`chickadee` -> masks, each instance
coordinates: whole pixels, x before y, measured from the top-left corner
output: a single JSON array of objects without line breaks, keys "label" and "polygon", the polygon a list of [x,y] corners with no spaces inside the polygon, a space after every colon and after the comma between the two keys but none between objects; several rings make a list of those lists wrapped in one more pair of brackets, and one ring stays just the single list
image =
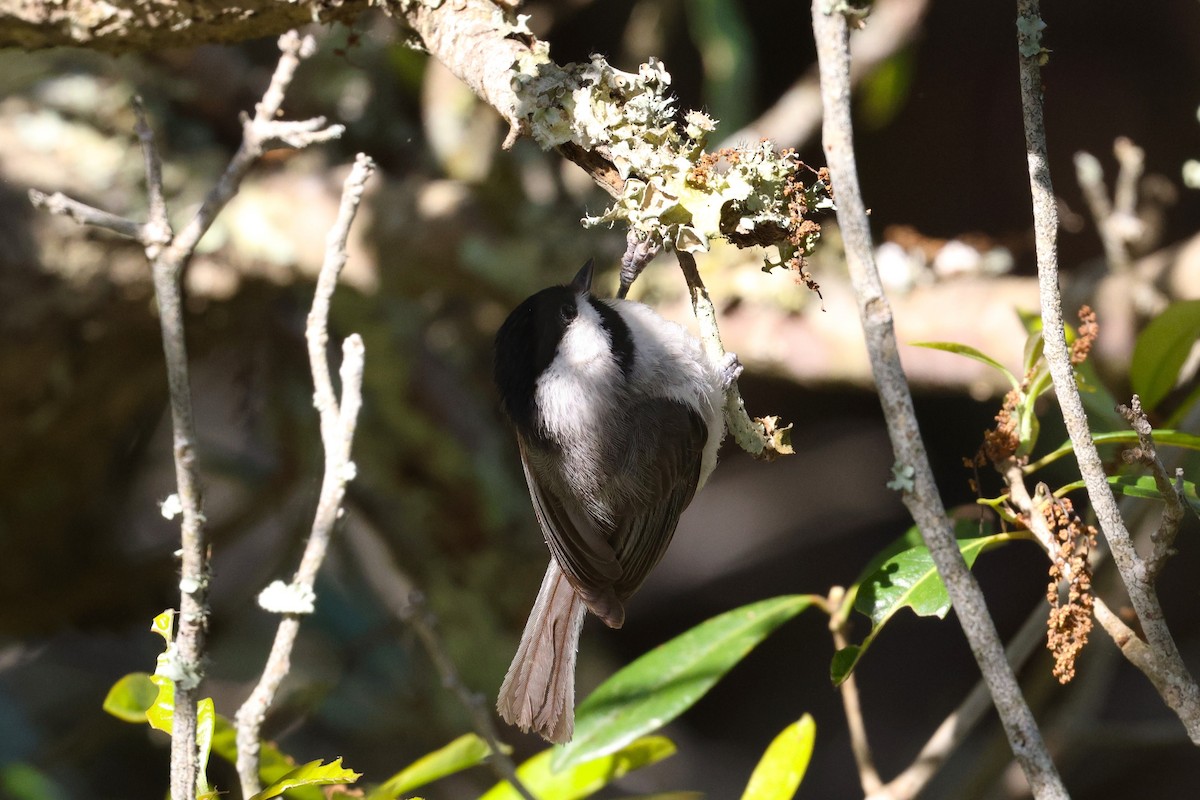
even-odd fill
[{"label": "chickadee", "polygon": [[505,721],[559,743],[571,740],[574,721],[574,675],[577,645],[586,610],[614,629],[623,626],[625,605],[666,551],[682,512],[712,472],[725,430],[723,414],[724,391],[740,370],[734,357],[715,365],[692,335],[643,304],[619,299],[603,300],[589,294],[594,266],[590,259],[568,285],[548,288],[531,296],[513,311],[497,333],[494,370],[503,409],[514,425],[530,495],[551,559],[515,657],[500,690],[497,709]]}]

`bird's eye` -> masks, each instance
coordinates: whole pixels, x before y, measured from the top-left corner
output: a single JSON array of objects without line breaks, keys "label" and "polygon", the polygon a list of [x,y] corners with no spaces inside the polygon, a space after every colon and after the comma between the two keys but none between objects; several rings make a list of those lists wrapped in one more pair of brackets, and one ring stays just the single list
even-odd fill
[{"label": "bird's eye", "polygon": [[560,306],[559,311],[560,319],[564,322],[570,322],[577,316],[577,310],[575,304],[571,303],[565,303]]}]

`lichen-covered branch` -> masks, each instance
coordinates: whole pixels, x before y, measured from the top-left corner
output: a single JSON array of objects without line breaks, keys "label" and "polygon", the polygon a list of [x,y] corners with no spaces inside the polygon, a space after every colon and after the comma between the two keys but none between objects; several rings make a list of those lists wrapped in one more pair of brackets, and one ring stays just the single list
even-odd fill
[{"label": "lichen-covered branch", "polygon": [[28,50],[62,46],[87,47],[111,53],[154,51],[213,43],[230,43],[272,36],[312,22],[349,22],[372,7],[369,0],[341,0],[337,2],[266,0],[239,0],[217,3],[162,0],[140,0],[136,2],[98,2],[94,0],[0,0],[0,47],[20,47]]},{"label": "lichen-covered branch", "polygon": [[1049,169],[1042,106],[1040,60],[1043,55],[1040,36],[1045,26],[1040,19],[1038,0],[1017,0],[1020,85],[1032,199],[1045,352],[1058,401],[1090,501],[1150,647],[1159,655],[1172,683],[1164,697],[1184,722],[1192,741],[1200,745],[1200,689],[1189,672],[1169,631],[1147,565],[1136,551],[1113,494],[1089,428],[1088,421],[1075,380],[1065,337],[1057,258],[1057,208]]},{"label": "lichen-covered branch", "polygon": [[258,597],[261,607],[283,614],[260,680],[236,714],[237,768],[244,797],[251,797],[262,789],[259,779],[260,730],[279,687],[290,668],[290,657],[303,615],[313,611],[315,578],[326,554],[335,523],[339,517],[347,482],[353,478],[355,466],[349,457],[361,402],[364,350],[361,338],[356,333],[344,340],[341,370],[342,395],[339,403],[330,376],[327,351],[329,303],[347,257],[347,239],[367,181],[375,169],[372,160],[360,153],[344,185],[338,217],[328,235],[326,254],[318,279],[306,329],[311,371],[314,382],[314,404],[319,414],[322,441],[325,453],[324,475],[314,520],[299,568],[290,584],[275,581]]},{"label": "lichen-covered branch", "polygon": [[[751,419],[747,413],[734,375],[725,393],[726,403],[724,413],[727,429],[741,448],[752,455],[766,459],[793,453],[790,438],[791,425],[780,425],[778,417]],[[716,320],[716,310],[701,278],[693,256],[685,251],[677,251],[676,255],[688,285],[693,311],[697,319],[702,344],[710,360],[715,364],[725,363],[729,358],[723,346]]]},{"label": "lichen-covered branch", "polygon": [[899,358],[890,308],[875,268],[869,226],[857,176],[851,118],[847,19],[822,0],[813,0],[812,15],[819,64],[824,111],[823,144],[837,200],[837,213],[871,362],[889,434],[898,464],[912,477],[902,496],[921,531],[994,701],[1015,756],[1036,798],[1064,798],[1068,796],[1014,675],[978,585],[962,557],[943,506],[917,424],[911,396]]}]

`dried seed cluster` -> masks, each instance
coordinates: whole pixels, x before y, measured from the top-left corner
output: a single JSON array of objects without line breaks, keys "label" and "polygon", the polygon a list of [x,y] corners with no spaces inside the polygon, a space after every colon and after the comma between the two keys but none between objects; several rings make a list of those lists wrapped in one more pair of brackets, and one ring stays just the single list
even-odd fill
[{"label": "dried seed cluster", "polygon": [[1057,549],[1051,554],[1050,579],[1047,589],[1047,599],[1051,607],[1047,623],[1047,647],[1056,658],[1053,673],[1062,684],[1068,683],[1074,676],[1076,658],[1086,644],[1093,624],[1093,599],[1088,554],[1096,544],[1097,531],[1093,526],[1085,525],[1075,513],[1070,500],[1065,498],[1047,503],[1042,510],[1048,525],[1056,537]]}]

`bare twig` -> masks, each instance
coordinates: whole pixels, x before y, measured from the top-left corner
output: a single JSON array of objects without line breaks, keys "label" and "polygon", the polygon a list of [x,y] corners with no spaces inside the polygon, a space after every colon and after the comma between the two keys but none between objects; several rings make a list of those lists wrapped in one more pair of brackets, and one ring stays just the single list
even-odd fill
[{"label": "bare twig", "polygon": [[[189,222],[178,234],[169,249],[178,253],[191,253],[220,211],[236,193],[242,180],[271,142],[280,141],[297,148],[335,138],[344,131],[343,125],[325,126],[324,118],[315,118],[300,124],[304,133],[286,127],[293,123],[282,123],[276,120],[287,88],[301,59],[308,57],[316,50],[312,36],[301,37],[293,30],[279,37],[281,56],[262,101],[256,105],[255,117],[243,119],[243,139],[222,176]],[[281,136],[281,126],[289,133]],[[181,264],[187,260],[176,256]]]},{"label": "bare twig", "polygon": [[[822,112],[818,72],[814,66],[783,93],[759,118],[724,138],[725,145],[757,141],[762,138],[772,139],[780,147],[802,147],[819,129]],[[928,6],[928,0],[877,0],[873,3],[867,26],[853,36],[851,42],[851,82],[857,84],[877,67],[913,41],[916,37]]]},{"label": "bare twig", "polygon": [[[909,766],[877,791],[868,795],[868,800],[910,800],[916,797],[937,773],[949,757],[991,707],[992,703],[986,682],[980,680],[962,702],[939,726]],[[1046,604],[1038,604],[1006,648],[1006,656],[1013,669],[1019,669],[1038,649],[1038,645],[1044,640]]]},{"label": "bare twig", "polygon": [[1173,545],[1186,512],[1182,495],[1183,469],[1177,469],[1173,480],[1158,454],[1154,441],[1152,427],[1143,409],[1138,395],[1134,393],[1129,406],[1119,405],[1117,411],[1129,422],[1139,439],[1139,446],[1123,452],[1123,458],[1130,463],[1135,461],[1149,467],[1157,488],[1164,500],[1164,506],[1158,527],[1151,535],[1153,551],[1147,563],[1147,580],[1153,584],[1172,552]]},{"label": "bare twig", "polygon": [[[728,358],[721,341],[714,305],[701,278],[694,258],[690,253],[676,250],[676,255],[689,289],[693,311],[697,320],[704,349],[713,363],[721,363]],[[771,436],[762,423],[751,419],[747,413],[735,379],[730,384],[726,392],[725,418],[728,430],[740,447],[755,456],[768,458],[779,452],[779,440]]]},{"label": "bare twig", "polygon": [[[879,791],[883,786],[883,782],[874,764],[861,707],[855,675],[852,671],[839,686],[855,759],[863,792],[869,796]],[[846,632],[849,616],[837,612],[844,600],[846,591],[838,585],[831,591],[828,601],[830,612],[830,628],[836,652],[848,647]]]},{"label": "bare twig", "polygon": [[1018,0],[1018,39],[1021,93],[1033,207],[1038,273],[1046,357],[1060,407],[1093,508],[1151,649],[1156,653],[1170,682],[1165,697],[1170,707],[1180,716],[1192,741],[1200,745],[1200,688],[1188,671],[1167,626],[1146,564],[1137,553],[1118,507],[1093,440],[1076,383],[1065,336],[1057,261],[1057,209],[1048,165],[1042,105],[1039,60],[1041,56],[1039,3],[1035,0]]},{"label": "bare twig", "polygon": [[1074,157],[1077,178],[1103,245],[1107,262],[1111,271],[1117,274],[1127,274],[1134,268],[1130,246],[1144,234],[1143,226],[1136,213],[1137,187],[1144,168],[1144,152],[1128,139],[1123,137],[1114,142],[1114,152],[1118,159],[1119,169],[1114,186],[1114,199],[1110,202],[1103,178],[1103,170],[1098,159],[1086,152],[1080,151]]},{"label": "bare twig", "polygon": [[899,359],[891,312],[874,264],[869,227],[858,181],[852,135],[847,21],[841,13],[831,12],[825,0],[813,0],[812,15],[819,64],[824,111],[823,142],[837,202],[837,215],[871,362],[897,463],[911,473],[911,482],[903,493],[903,501],[919,526],[997,708],[1011,747],[1036,798],[1064,798],[1068,796],[1014,675],[978,585],[962,557],[941,500],[913,410],[911,394]]},{"label": "bare twig", "polygon": [[366,583],[396,617],[414,630],[438,672],[444,686],[454,694],[470,715],[474,729],[487,743],[491,752],[491,764],[498,778],[509,782],[523,799],[537,800],[517,777],[515,765],[507,753],[510,749],[501,740],[492,717],[490,707],[481,694],[472,691],[463,682],[437,631],[436,619],[425,603],[422,595],[414,586],[410,577],[400,568],[378,532],[357,517],[346,527],[346,539],[357,563],[359,573]]},{"label": "bare twig", "polygon": [[255,118],[244,122],[244,139],[233,159],[198,211],[176,237],[171,230],[164,197],[161,161],[140,100],[135,99],[136,130],[142,147],[147,178],[149,217],[147,223],[136,223],[64,197],[30,191],[30,201],[36,206],[132,237],[142,245],[151,264],[169,385],[178,504],[181,510],[181,598],[175,642],[175,710],[172,734],[171,795],[178,798],[194,797],[197,777],[196,707],[207,624],[208,546],[203,525],[202,494],[195,463],[196,438],[191,399],[182,308],[182,275],[199,242],[225,204],[235,194],[242,179],[270,141],[281,139],[296,147],[339,135],[341,126],[324,127],[323,119],[293,125],[274,120],[299,60],[313,51],[313,41],[291,32],[280,37],[281,59]]},{"label": "bare twig", "polygon": [[35,207],[44,209],[50,213],[69,217],[79,224],[106,229],[143,243],[145,225],[93,207],[70,198],[59,192],[48,194],[31,188],[28,193],[31,204]]},{"label": "bare twig", "polygon": [[260,681],[237,712],[237,768],[244,798],[261,791],[259,776],[260,730],[280,684],[290,669],[290,656],[303,615],[312,611],[315,578],[327,551],[334,526],[339,517],[346,484],[354,476],[354,466],[349,456],[360,406],[364,351],[361,339],[356,333],[344,340],[341,370],[342,396],[339,404],[330,375],[327,351],[330,300],[347,257],[346,249],[349,233],[367,181],[375,168],[372,160],[360,153],[344,185],[338,217],[328,236],[326,250],[306,328],[311,370],[315,387],[314,404],[319,412],[322,442],[325,452],[324,478],[310,535],[296,573],[290,585],[272,584],[260,597],[260,606],[283,614]]}]

